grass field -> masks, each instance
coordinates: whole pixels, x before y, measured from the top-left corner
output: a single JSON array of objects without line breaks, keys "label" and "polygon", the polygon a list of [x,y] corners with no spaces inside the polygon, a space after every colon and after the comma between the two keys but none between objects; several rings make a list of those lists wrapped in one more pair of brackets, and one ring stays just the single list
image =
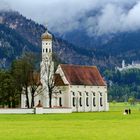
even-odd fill
[{"label": "grass field", "polygon": [[[140,110],[139,112],[140,105],[132,106],[123,103],[121,104],[116,103],[118,104],[111,104],[110,107],[110,111],[108,112],[97,112],[83,113],[61,114],[38,115],[0,115],[0,140],[139,140],[140,138]],[[132,109],[132,114],[130,115],[123,115],[123,110],[127,107]]]}]

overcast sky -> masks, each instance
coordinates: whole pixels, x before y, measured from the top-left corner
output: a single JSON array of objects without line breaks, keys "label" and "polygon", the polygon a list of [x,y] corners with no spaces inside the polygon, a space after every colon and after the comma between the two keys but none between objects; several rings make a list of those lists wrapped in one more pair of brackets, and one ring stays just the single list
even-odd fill
[{"label": "overcast sky", "polygon": [[[77,29],[81,27],[85,29],[86,30],[88,34],[92,36],[94,34],[100,35],[109,33],[113,33],[125,31],[132,31],[140,29],[140,0],[0,0],[0,9],[9,9],[7,8],[13,9],[18,11],[25,16],[34,20],[37,22],[44,24],[47,24],[49,29],[56,32],[62,33],[70,31]],[[87,17],[87,13],[91,13],[89,12],[95,10],[99,13],[94,15],[96,16],[91,16]],[[81,24],[80,19],[84,19],[84,20]]]}]

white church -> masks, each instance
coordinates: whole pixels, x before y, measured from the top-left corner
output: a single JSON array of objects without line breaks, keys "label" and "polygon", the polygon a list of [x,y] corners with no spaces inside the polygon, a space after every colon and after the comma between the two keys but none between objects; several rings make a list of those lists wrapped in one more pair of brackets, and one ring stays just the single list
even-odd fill
[{"label": "white church", "polygon": [[[35,106],[37,106],[39,102],[39,100],[42,105],[44,109],[49,107],[49,89],[52,85],[53,90],[52,97],[52,108],[72,108],[73,113],[74,112],[82,112],[103,111],[108,111],[109,107],[107,99],[107,87],[106,83],[100,74],[96,66],[84,66],[76,65],[64,64],[60,64],[57,68],[56,72],[54,72],[54,63],[52,59],[52,35],[47,31],[41,36],[42,42],[42,60],[40,65],[41,69],[40,75],[41,87],[41,93],[36,92],[35,99]],[[21,99],[21,108],[26,108],[26,99],[24,94],[22,94]],[[31,100],[31,97],[28,98]]]}]

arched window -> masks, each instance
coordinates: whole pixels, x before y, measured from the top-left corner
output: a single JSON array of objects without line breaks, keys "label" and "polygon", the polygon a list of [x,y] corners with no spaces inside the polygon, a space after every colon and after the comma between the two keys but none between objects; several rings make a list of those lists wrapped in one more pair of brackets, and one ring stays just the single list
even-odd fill
[{"label": "arched window", "polygon": [[82,106],[82,96],[81,98],[80,96],[79,101],[80,106]]},{"label": "arched window", "polygon": [[73,102],[73,107],[75,107],[75,97],[72,98]]},{"label": "arched window", "polygon": [[94,108],[96,105],[95,101],[95,97],[93,97],[93,104]]},{"label": "arched window", "polygon": [[93,93],[93,96],[95,96],[95,92],[91,92]]},{"label": "arched window", "polygon": [[51,52],[51,49],[49,49],[49,52]]},{"label": "arched window", "polygon": [[82,96],[82,94],[79,90],[79,96]]},{"label": "arched window", "polygon": [[48,49],[46,47],[46,52],[48,52]]},{"label": "arched window", "polygon": [[43,51],[44,53],[44,48]]},{"label": "arched window", "polygon": [[86,105],[89,106],[89,100],[87,96],[86,101]]},{"label": "arched window", "polygon": [[100,96],[102,96],[102,93],[100,91]]},{"label": "arched window", "polygon": [[100,97],[100,106],[103,106],[102,99],[102,97]]},{"label": "arched window", "polygon": [[89,96],[88,92],[86,92],[86,96]]},{"label": "arched window", "polygon": [[76,93],[72,92],[72,95],[75,96],[75,94]]},{"label": "arched window", "polygon": [[59,106],[62,107],[62,98],[60,96],[59,101]]}]

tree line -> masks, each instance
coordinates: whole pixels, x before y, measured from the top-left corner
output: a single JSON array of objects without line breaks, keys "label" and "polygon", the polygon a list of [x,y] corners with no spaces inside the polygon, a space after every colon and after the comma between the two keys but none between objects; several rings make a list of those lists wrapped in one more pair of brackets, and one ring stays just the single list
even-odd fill
[{"label": "tree line", "polygon": [[128,69],[130,70],[120,71],[114,71],[108,70],[104,71],[104,75],[108,84],[108,93],[109,101],[113,101],[113,100],[117,101],[126,102],[131,99],[136,100],[140,100],[140,69]]},{"label": "tree line", "polygon": [[[28,108],[32,108],[35,106],[35,102],[34,100],[36,95],[35,95],[37,92],[38,96],[44,90],[45,90],[41,82],[41,79],[43,79],[46,84],[48,88],[49,107],[52,107],[52,94],[53,96],[55,90],[55,94],[57,93],[56,91],[57,89],[55,85],[58,79],[56,78],[55,77],[51,71],[50,67],[52,67],[53,66],[52,64],[53,62],[48,65],[45,65],[45,71],[47,72],[47,76],[45,72],[40,78],[40,67],[38,64],[38,58],[35,54],[29,53],[25,53],[24,56],[19,59],[13,61],[11,65],[10,69],[6,70],[0,70],[0,103],[1,107],[5,107],[6,106],[10,108],[20,107],[21,101],[21,96],[22,94],[25,95],[26,99],[26,107]],[[53,56],[54,64],[54,71],[55,71],[58,65],[58,59],[54,54]],[[44,78],[45,76],[48,80],[45,79]],[[31,96],[31,99],[29,99],[29,96]]]},{"label": "tree line", "polygon": [[[28,108],[30,108],[34,107],[34,95],[40,83],[38,82],[40,82],[36,77],[37,73],[36,64],[36,60],[33,54],[24,54],[26,55],[17,60],[14,60],[11,65],[11,68],[7,70],[0,70],[0,104],[2,107],[7,106],[10,108],[14,108],[20,105],[21,95],[21,93],[24,93],[26,97],[26,104]],[[30,85],[31,97],[31,105],[29,102],[29,96],[28,89]]]}]

